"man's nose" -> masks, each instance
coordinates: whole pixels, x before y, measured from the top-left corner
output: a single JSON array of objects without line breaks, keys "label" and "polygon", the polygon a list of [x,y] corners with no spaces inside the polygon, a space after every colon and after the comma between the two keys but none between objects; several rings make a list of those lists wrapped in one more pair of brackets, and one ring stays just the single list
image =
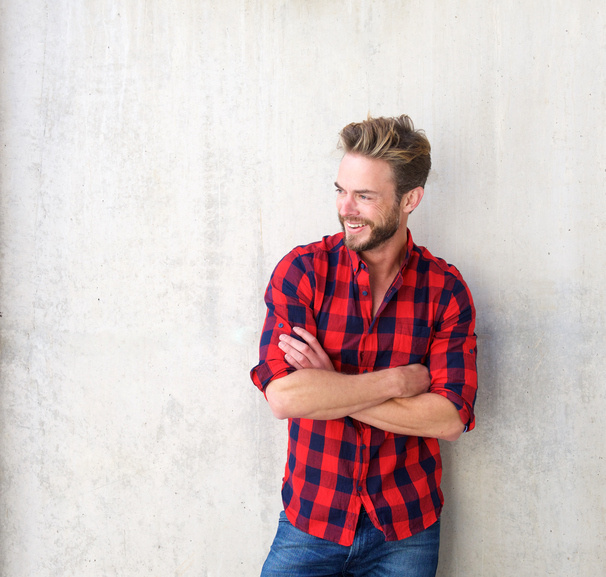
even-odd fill
[{"label": "man's nose", "polygon": [[353,215],[357,214],[357,204],[352,194],[345,194],[339,201],[338,209],[341,216],[346,216]]}]

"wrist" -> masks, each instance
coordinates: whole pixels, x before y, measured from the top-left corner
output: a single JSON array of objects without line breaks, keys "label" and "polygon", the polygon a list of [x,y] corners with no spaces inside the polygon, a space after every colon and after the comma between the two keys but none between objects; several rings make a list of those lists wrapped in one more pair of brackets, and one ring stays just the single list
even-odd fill
[{"label": "wrist", "polygon": [[397,374],[398,397],[412,397],[428,391],[430,384],[430,380],[428,370],[424,365],[418,364],[396,367],[400,370]]},{"label": "wrist", "polygon": [[391,392],[392,396],[389,398],[395,398],[407,396],[409,395],[408,389],[409,387],[406,366],[400,366],[389,369],[391,373]]}]

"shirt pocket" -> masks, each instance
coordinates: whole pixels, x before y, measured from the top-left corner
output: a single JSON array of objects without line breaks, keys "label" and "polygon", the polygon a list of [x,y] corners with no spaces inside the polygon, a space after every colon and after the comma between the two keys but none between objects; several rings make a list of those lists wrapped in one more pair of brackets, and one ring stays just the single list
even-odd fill
[{"label": "shirt pocket", "polygon": [[432,328],[426,325],[417,322],[403,321],[397,321],[393,337],[393,342],[391,366],[398,366],[419,363],[424,363],[429,350],[432,338]]}]

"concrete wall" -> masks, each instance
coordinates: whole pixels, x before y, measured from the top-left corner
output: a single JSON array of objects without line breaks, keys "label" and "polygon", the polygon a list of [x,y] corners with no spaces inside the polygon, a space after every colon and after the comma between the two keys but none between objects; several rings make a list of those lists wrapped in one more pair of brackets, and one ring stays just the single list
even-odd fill
[{"label": "concrete wall", "polygon": [[606,8],[603,2],[360,0],[84,1],[0,0],[1,371],[0,460],[0,574],[8,577],[81,576],[256,576],[275,532],[286,440],[284,423],[275,421],[249,379],[263,317],[262,293],[274,264],[291,247],[337,231],[332,184],[340,158],[334,147],[340,127],[367,115],[409,114],[431,139],[435,167],[422,204],[410,222],[415,240],[460,267],[474,294],[478,310],[481,386],[476,430],[444,450],[446,503],[440,577],[597,576],[605,566],[606,394],[604,385],[606,180]]}]

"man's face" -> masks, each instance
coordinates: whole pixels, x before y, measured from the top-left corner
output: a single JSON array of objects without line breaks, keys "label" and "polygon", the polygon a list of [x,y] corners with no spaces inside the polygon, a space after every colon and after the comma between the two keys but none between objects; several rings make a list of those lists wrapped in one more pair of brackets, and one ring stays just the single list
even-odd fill
[{"label": "man's face", "polygon": [[369,251],[379,247],[395,235],[400,226],[400,207],[396,200],[395,187],[392,170],[386,161],[348,153],[343,157],[335,184],[337,188],[337,205],[339,220],[344,231],[346,247],[357,252]]}]

